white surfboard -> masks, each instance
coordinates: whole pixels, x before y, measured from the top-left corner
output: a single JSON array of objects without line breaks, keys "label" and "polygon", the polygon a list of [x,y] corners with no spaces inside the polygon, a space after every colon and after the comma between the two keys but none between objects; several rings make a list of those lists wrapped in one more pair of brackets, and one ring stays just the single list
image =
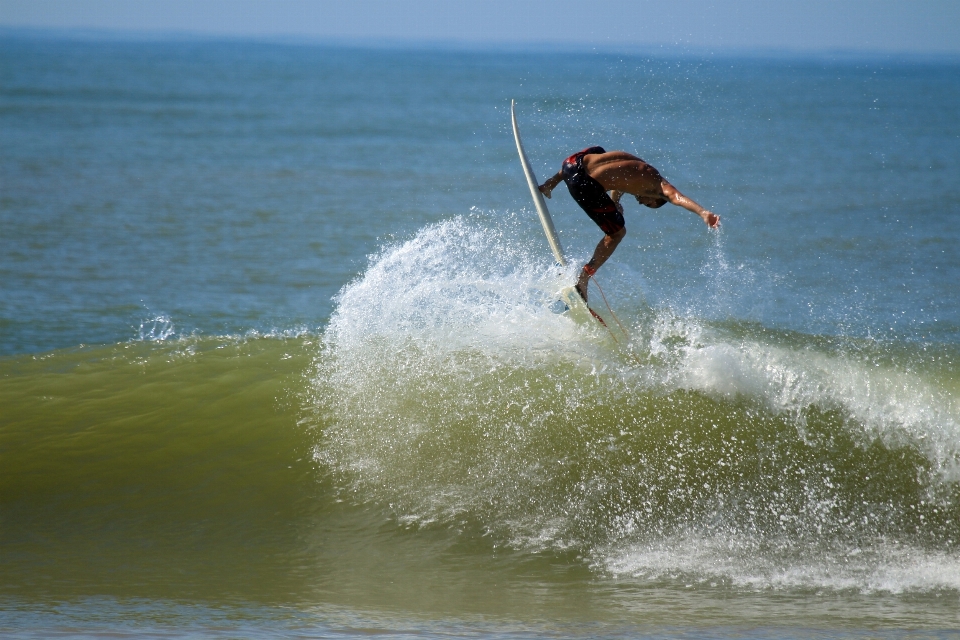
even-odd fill
[{"label": "white surfboard", "polygon": [[[554,225],[543,196],[539,189],[539,184],[531,167],[522,144],[515,112],[515,102],[511,99],[511,115],[513,132],[520,159],[529,188],[549,245],[556,259],[560,266],[566,267],[567,262]],[[556,308],[561,305],[555,303],[553,307],[558,313],[569,312],[578,319],[586,320],[592,316],[605,325],[603,319],[590,309],[577,292],[574,286],[567,286],[557,291],[558,303],[562,303],[564,308]]]},{"label": "white surfboard", "polygon": [[511,99],[511,115],[513,132],[520,159],[531,194],[550,247],[557,261],[562,267],[566,267],[567,263],[551,217],[542,194],[539,190],[539,184],[530,165],[522,144],[515,112],[515,102]]}]

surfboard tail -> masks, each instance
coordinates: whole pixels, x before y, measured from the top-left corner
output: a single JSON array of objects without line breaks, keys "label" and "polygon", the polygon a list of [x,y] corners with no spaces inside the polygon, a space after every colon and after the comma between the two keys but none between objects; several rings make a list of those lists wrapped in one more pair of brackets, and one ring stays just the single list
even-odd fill
[{"label": "surfboard tail", "polygon": [[562,288],[557,294],[558,300],[565,308],[560,312],[569,314],[572,319],[587,322],[592,318],[599,322],[605,327],[607,327],[606,321],[586,303],[577,291],[575,286],[569,286]]}]

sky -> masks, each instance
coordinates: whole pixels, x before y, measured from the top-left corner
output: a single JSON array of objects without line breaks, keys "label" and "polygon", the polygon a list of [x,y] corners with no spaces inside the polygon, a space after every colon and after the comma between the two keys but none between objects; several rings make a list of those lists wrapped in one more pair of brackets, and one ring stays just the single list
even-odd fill
[{"label": "sky", "polygon": [[455,43],[484,46],[558,46],[636,49],[666,47],[713,51],[770,50],[809,52],[868,52],[931,55],[960,55],[960,0],[419,0],[0,0],[0,28],[61,29],[122,33],[135,37],[181,35],[371,43]]}]

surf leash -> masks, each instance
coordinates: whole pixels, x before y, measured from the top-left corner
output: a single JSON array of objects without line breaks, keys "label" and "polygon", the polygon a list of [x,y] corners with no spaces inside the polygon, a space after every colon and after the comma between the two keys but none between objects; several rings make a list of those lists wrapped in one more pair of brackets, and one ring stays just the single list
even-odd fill
[{"label": "surf leash", "polygon": [[[627,352],[630,357],[637,365],[642,367],[644,365],[629,348],[631,338],[629,333],[622,324],[610,305],[600,285],[595,276],[595,270],[593,274],[589,274],[600,294],[610,314],[614,319],[626,338],[628,347]],[[620,344],[615,335],[601,318],[591,309],[591,313],[599,320],[608,331],[616,344]]]},{"label": "surf leash", "polygon": [[587,308],[590,312],[593,317],[606,329],[615,343],[619,345],[619,341],[614,333],[610,329],[606,323],[601,316],[588,306]]},{"label": "surf leash", "polygon": [[[608,310],[628,341],[630,340],[630,335],[612,309],[596,277],[594,272],[594,274],[590,274],[590,278],[596,286]],[[606,326],[605,322],[603,326]]]}]

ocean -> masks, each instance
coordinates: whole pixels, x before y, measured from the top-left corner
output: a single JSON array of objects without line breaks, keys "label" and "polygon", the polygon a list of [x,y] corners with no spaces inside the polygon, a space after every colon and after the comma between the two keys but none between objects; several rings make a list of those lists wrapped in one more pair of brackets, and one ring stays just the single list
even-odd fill
[{"label": "ocean", "polygon": [[[956,638],[960,624],[960,62],[872,57],[368,48],[227,41],[99,41],[7,33],[0,37],[0,630],[5,637],[790,638]],[[626,201],[627,236],[590,289],[591,304],[623,325],[584,323],[550,311],[553,294],[590,255],[602,235],[561,187],[548,202],[572,266],[555,266],[525,184],[509,125],[514,98],[526,149],[541,182],[571,153],[592,144],[636,153],[723,221],[717,232],[677,206],[651,210]]]}]

